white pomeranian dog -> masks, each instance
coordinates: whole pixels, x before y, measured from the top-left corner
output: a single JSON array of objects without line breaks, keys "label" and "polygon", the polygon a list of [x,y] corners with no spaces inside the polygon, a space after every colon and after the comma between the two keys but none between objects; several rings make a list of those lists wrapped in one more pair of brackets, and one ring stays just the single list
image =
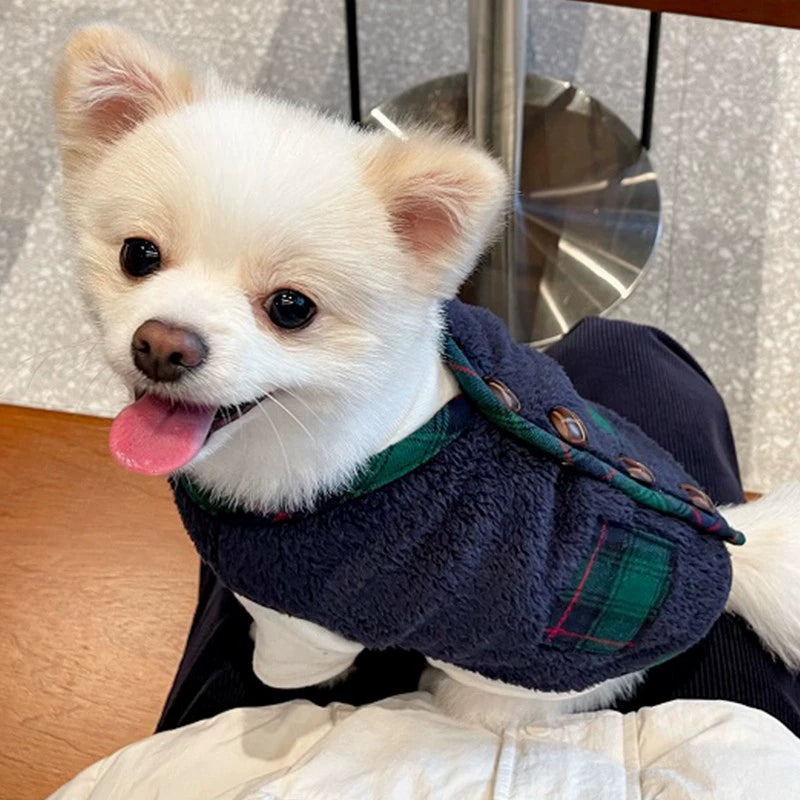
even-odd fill
[{"label": "white pomeranian dog", "polygon": [[[486,153],[457,139],[419,130],[403,140],[358,129],[307,110],[229,87],[211,74],[202,80],[133,35],[111,26],[92,26],[73,35],[57,77],[56,101],[69,219],[76,236],[81,285],[98,328],[106,358],[137,399],[115,421],[111,447],[121,464],[152,475],[187,474],[206,491],[251,511],[306,508],[345,485],[369,457],[418,429],[460,391],[441,357],[442,302],[453,297],[500,225],[509,190],[503,171]],[[800,668],[800,488],[794,485],[751,504],[724,510],[729,524],[747,533],[747,546],[730,548],[734,581],[726,609],[747,619],[769,649],[794,669]],[[348,670],[362,646],[311,622],[285,616],[240,597],[255,620],[255,671],[270,686],[304,686],[334,679]],[[638,676],[629,674],[576,693],[536,693],[488,680],[444,663],[425,680],[454,713],[502,720],[605,706],[634,685]]]}]

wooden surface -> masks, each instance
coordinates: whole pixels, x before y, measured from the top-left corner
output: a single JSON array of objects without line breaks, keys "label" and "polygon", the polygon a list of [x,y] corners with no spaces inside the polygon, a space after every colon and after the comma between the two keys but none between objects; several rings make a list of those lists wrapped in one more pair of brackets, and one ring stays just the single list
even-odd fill
[{"label": "wooden surface", "polygon": [[644,9],[648,10],[725,19],[743,22],[750,22],[785,27],[800,28],[800,0],[590,0],[604,4]]},{"label": "wooden surface", "polygon": [[0,711],[0,799],[5,800],[39,800],[95,760],[152,732],[182,651],[194,607],[198,560],[174,510],[165,481],[127,474],[112,462],[107,447],[108,420],[0,406]]}]

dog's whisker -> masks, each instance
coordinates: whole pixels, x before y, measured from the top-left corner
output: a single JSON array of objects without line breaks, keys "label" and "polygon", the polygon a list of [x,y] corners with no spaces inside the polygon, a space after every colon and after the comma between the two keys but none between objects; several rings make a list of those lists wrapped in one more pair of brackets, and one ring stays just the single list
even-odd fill
[{"label": "dog's whisker", "polygon": [[47,355],[39,361],[39,363],[34,366],[31,372],[24,390],[24,394],[27,394],[30,390],[36,378],[44,365],[50,357],[50,356],[55,354],[55,351]]},{"label": "dog's whisker", "polygon": [[[18,364],[26,364],[33,360],[41,357],[45,360],[56,354],[60,354],[67,350],[78,349],[84,344],[84,340],[78,340],[73,342],[53,347],[51,347],[31,353],[19,359]],[[92,352],[99,342],[95,342],[88,352]]]},{"label": "dog's whisker", "polygon": [[314,437],[308,429],[303,423],[291,410],[278,400],[271,394],[266,397],[277,405],[291,417],[308,437],[313,444],[317,444]]},{"label": "dog's whisker", "polygon": [[267,420],[273,431],[276,437],[282,453],[288,475],[290,471],[290,466],[287,452],[281,438],[278,430],[267,411],[263,406],[261,401],[256,401],[256,407],[258,407]]},{"label": "dog's whisker", "polygon": [[[101,392],[104,396],[108,391],[109,387],[113,379],[117,377],[114,372],[109,372],[106,377],[106,380]],[[104,370],[100,369],[95,377],[94,381],[98,377],[103,374]]]},{"label": "dog's whisker", "polygon": [[[244,437],[244,425],[239,425],[235,435],[243,446],[246,453],[248,447],[248,437]],[[236,408],[237,421],[241,419],[243,415],[241,409],[238,405]]]},{"label": "dog's whisker", "polygon": [[[88,395],[91,391],[99,378],[106,371],[103,364],[99,363],[94,375],[85,386],[81,395],[80,403],[83,405]],[[97,340],[88,350],[81,364],[81,369],[83,369],[99,344]],[[104,394],[107,390],[112,378],[114,377],[114,373],[110,372],[107,377],[106,383],[102,391]]]},{"label": "dog's whisker", "polygon": [[[103,365],[99,365],[94,375],[85,386],[81,395],[80,402],[82,406],[85,403],[87,396],[91,391],[100,376],[104,374],[105,370],[103,369]],[[108,380],[106,385],[108,387]]]},{"label": "dog's whisker", "polygon": [[300,403],[311,414],[319,421],[321,422],[323,421],[320,415],[300,396],[298,394],[287,388],[281,389]]},{"label": "dog's whisker", "polygon": [[[83,370],[87,365],[90,359],[93,355],[99,343],[96,340],[86,352],[81,362],[80,369]],[[102,365],[98,365],[98,369],[102,369]]]},{"label": "dog's whisker", "polygon": [[[26,358],[20,359],[20,364],[25,364],[44,353],[44,355],[41,359],[33,368],[23,391],[26,395],[30,390],[41,369],[52,356],[61,354],[66,350],[76,347],[80,342],[75,342],[67,345],[50,348],[46,351],[41,351]],[[82,371],[86,366],[89,359],[100,342],[96,340],[92,345],[85,353],[78,368]],[[98,368],[102,372],[102,366]],[[80,401],[83,402],[83,395]]]}]

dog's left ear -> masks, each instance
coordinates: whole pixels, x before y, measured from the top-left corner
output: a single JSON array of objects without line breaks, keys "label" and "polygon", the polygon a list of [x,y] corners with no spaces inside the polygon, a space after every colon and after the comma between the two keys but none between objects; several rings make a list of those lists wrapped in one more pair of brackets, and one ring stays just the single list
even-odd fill
[{"label": "dog's left ear", "polygon": [[451,138],[424,133],[414,133],[406,140],[385,136],[369,141],[366,172],[368,181],[386,207],[392,227],[417,267],[411,280],[425,292],[444,298],[451,298],[472,270],[479,255],[496,233],[508,195],[508,180],[502,167],[486,153],[474,146]]},{"label": "dog's left ear", "polygon": [[106,147],[147,119],[191,102],[201,90],[200,86],[178,62],[133,34],[113,25],[99,24],[78,30],[69,41],[55,79],[55,103],[64,166],[67,173],[94,163]]}]

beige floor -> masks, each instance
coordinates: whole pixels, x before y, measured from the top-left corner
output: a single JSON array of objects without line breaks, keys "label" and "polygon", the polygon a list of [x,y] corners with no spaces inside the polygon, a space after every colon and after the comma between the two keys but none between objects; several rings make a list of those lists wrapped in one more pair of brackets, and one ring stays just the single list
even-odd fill
[{"label": "beige floor", "polygon": [[196,556],[174,510],[166,483],[134,476],[116,467],[107,454],[108,420],[0,406],[0,703],[0,800],[40,800],[84,767],[121,746],[151,733],[173,676],[193,612],[196,587]]}]

